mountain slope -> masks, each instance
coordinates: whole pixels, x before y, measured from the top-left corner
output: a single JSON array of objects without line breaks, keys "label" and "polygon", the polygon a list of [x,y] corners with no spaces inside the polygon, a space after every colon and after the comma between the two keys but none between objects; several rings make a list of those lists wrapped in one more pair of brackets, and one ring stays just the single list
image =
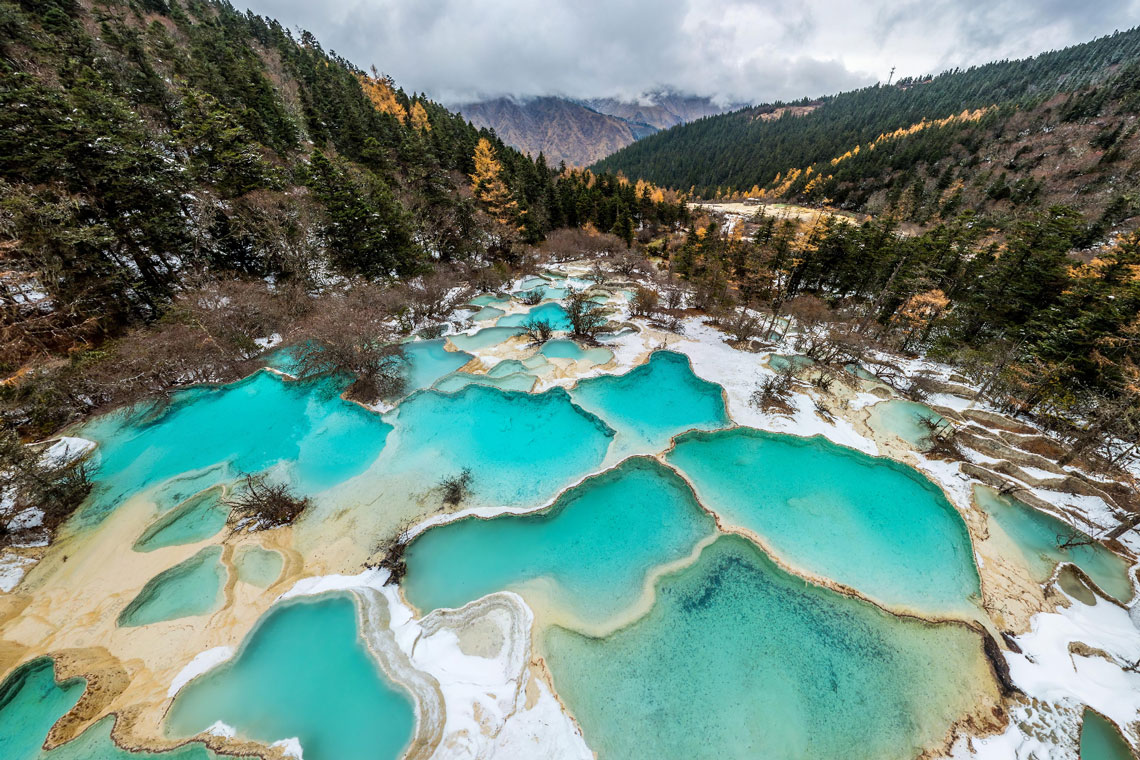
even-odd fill
[{"label": "mountain slope", "polygon": [[687,123],[707,116],[720,114],[730,109],[719,106],[708,98],[697,96],[690,96],[669,92],[651,93],[645,102],[635,101],[624,101],[613,98],[587,99],[584,103],[595,110],[605,114],[616,116],[628,122],[652,126],[657,130],[663,130],[681,124]]},{"label": "mountain slope", "polygon": [[478,127],[492,129],[506,143],[533,156],[542,153],[552,165],[564,160],[568,165],[585,166],[655,132],[713,114],[723,113],[724,109],[705,98],[664,92],[650,95],[645,102],[627,102],[612,98],[591,99],[579,101],[558,97],[542,97],[525,100],[501,98],[458,106],[458,110]]},{"label": "mountain slope", "polygon": [[[773,106],[755,107],[705,119],[646,138],[597,163],[596,169],[623,173],[679,188],[694,187],[699,195],[712,195],[730,188],[747,193],[749,188],[778,188],[777,175],[784,182],[790,169],[801,170],[802,187],[820,171],[806,169],[844,156],[858,146],[866,147],[885,135],[961,114],[965,110],[1005,107],[1005,111],[989,113],[981,123],[987,127],[1021,109],[1038,107],[1055,96],[1073,93],[1115,77],[1121,69],[1140,59],[1140,31],[1133,30],[1020,61],[1005,61],[920,79],[903,79],[893,86],[875,86],[812,101],[804,100],[779,118],[770,118]],[[924,129],[923,139],[931,145],[937,136],[952,142],[961,124],[949,124],[950,129]],[[912,144],[904,139],[896,145]]]},{"label": "mountain slope", "polygon": [[613,178],[554,173],[434,102],[406,94],[388,78],[368,74],[324,49],[308,32],[295,36],[276,21],[238,11],[222,0],[0,0],[0,374],[16,373],[35,361],[91,349],[133,326],[159,321],[190,279],[255,277],[313,293],[344,281],[373,280],[390,283],[417,277],[437,267],[506,265],[553,228],[589,224],[628,237],[662,213],[672,222],[684,205],[655,201]]},{"label": "mountain slope", "polygon": [[643,126],[639,129],[624,119],[603,113],[563,98],[543,97],[520,102],[506,97],[460,106],[458,110],[477,127],[491,129],[507,144],[533,156],[542,153],[551,165],[564,161],[569,165],[582,166],[590,164],[654,131]]}]

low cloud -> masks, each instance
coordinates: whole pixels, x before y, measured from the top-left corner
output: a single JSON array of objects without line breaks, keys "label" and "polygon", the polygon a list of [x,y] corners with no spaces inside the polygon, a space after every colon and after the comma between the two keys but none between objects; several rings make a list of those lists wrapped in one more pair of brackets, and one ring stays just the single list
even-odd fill
[{"label": "low cloud", "polygon": [[313,32],[324,45],[365,68],[372,65],[391,75],[404,87],[452,104],[498,96],[635,97],[662,88],[714,97],[722,102],[760,102],[831,93],[884,80],[893,65],[900,76],[922,74],[1065,46],[1140,23],[1140,0],[1098,0],[1092,3],[1049,0],[868,0],[862,3],[810,0],[796,4],[772,0],[374,0],[244,0],[252,11]]}]

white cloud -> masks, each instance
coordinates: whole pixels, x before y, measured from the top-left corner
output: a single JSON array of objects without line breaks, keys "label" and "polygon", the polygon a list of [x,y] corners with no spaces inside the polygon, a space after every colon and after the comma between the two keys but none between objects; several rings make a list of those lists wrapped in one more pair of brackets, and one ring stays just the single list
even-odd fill
[{"label": "white cloud", "polygon": [[499,95],[635,96],[663,86],[735,102],[759,102],[830,93],[884,79],[893,65],[900,75],[917,75],[1065,46],[1140,23],[1140,0],[1095,0],[1090,3],[1055,0],[870,0],[859,2],[828,0],[586,0],[245,0],[252,11],[313,32],[323,44],[365,68],[372,65],[392,75],[403,87],[452,103]]}]

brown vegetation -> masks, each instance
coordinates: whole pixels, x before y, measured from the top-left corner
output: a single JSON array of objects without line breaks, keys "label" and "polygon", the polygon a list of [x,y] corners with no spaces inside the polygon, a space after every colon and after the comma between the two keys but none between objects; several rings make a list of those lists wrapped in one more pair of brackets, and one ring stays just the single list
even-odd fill
[{"label": "brown vegetation", "polygon": [[292,524],[311,503],[308,498],[296,496],[287,484],[270,482],[263,476],[247,475],[243,486],[236,495],[225,500],[225,504],[231,509],[231,522],[239,529],[257,530],[274,528]]}]

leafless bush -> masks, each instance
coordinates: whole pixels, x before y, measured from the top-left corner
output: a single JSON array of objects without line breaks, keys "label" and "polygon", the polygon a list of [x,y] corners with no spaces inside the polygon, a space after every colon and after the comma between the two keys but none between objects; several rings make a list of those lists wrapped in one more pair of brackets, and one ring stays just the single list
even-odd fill
[{"label": "leafless bush", "polygon": [[604,285],[609,277],[599,262],[594,262],[586,278],[595,283],[595,285],[600,286]]},{"label": "leafless bush", "polygon": [[223,502],[231,509],[231,520],[237,527],[251,530],[270,529],[293,523],[311,503],[307,497],[299,497],[293,493],[288,485],[281,483],[270,483],[264,477],[247,474],[243,488],[232,497]]},{"label": "leafless bush", "polygon": [[441,480],[438,487],[441,491],[443,503],[451,507],[457,506],[465,500],[470,492],[470,487],[473,477],[470,468],[463,468],[458,474],[445,477]]},{"label": "leafless bush", "polygon": [[630,278],[639,273],[646,271],[646,262],[642,256],[632,251],[624,251],[614,257],[612,266],[615,272],[626,278]]},{"label": "leafless bush", "polygon": [[648,317],[654,314],[658,310],[659,296],[656,290],[643,286],[638,286],[634,292],[633,296],[630,302],[631,315],[635,316]]},{"label": "leafless bush", "polygon": [[388,583],[398,584],[404,577],[407,571],[406,556],[407,549],[411,542],[410,523],[402,523],[396,534],[381,542],[375,549],[373,554],[380,554],[381,558],[376,564],[366,566],[387,570],[389,574]]},{"label": "leafless bush", "polygon": [[349,398],[367,402],[382,398],[392,398],[402,393],[406,382],[406,355],[403,347],[398,341],[405,333],[393,323],[393,313],[399,313],[404,303],[400,293],[363,283],[340,293],[327,296],[295,336],[298,340],[295,350],[295,371],[300,378],[305,379],[328,375],[350,377],[354,380],[348,390]]},{"label": "leafless bush", "polygon": [[817,414],[827,422],[834,422],[834,415],[831,410],[823,400],[818,398],[814,400],[814,409]]},{"label": "leafless bush", "polygon": [[752,340],[758,333],[760,328],[759,320],[746,309],[741,308],[733,312],[726,325],[727,330],[737,344],[745,344]]},{"label": "leafless bush", "polygon": [[776,411],[784,413],[791,413],[792,409],[789,402],[792,386],[791,375],[783,373],[765,376],[751,395],[750,400],[752,405],[764,411]]},{"label": "leafless bush", "polygon": [[[80,457],[69,461],[51,461],[44,459],[39,449],[22,444],[12,431],[2,431],[0,435],[0,494],[10,500],[9,514],[14,514],[29,508],[36,508],[43,512],[43,527],[52,533],[74,513],[91,491],[92,486],[84,459]],[[0,546],[11,539],[16,532],[9,532],[6,521],[0,524],[4,529],[0,536]]]},{"label": "leafless bush", "polygon": [[592,342],[599,333],[604,331],[607,321],[601,306],[590,299],[585,291],[571,291],[564,302],[564,307],[571,325],[571,331],[575,337]]},{"label": "leafless bush", "polygon": [[531,343],[537,345],[541,345],[550,340],[553,335],[554,329],[548,321],[532,317],[522,324],[522,328],[526,336]]},{"label": "leafless bush", "polygon": [[664,307],[669,310],[680,310],[684,308],[687,295],[685,289],[678,287],[670,287],[665,290],[664,297]]},{"label": "leafless bush", "polygon": [[910,378],[908,382],[901,391],[906,397],[912,401],[919,402],[925,401],[931,394],[933,385],[932,380],[928,375],[919,374]]},{"label": "leafless bush", "polygon": [[543,250],[548,253],[553,261],[560,262],[599,256],[606,256],[625,249],[624,241],[612,234],[601,234],[577,228],[575,229],[561,229],[550,232],[542,246]]},{"label": "leafless bush", "polygon": [[544,292],[541,288],[535,288],[527,291],[524,291],[517,296],[520,301],[525,305],[536,305],[543,300]]},{"label": "leafless bush", "polygon": [[431,273],[394,286],[394,294],[384,300],[397,307],[394,316],[401,317],[405,323],[405,327],[409,332],[427,322],[445,321],[455,310],[469,301],[473,294],[471,286],[461,278],[461,271],[441,268]]},{"label": "leafless bush", "polygon": [[812,386],[825,393],[830,393],[835,380],[834,375],[828,369],[824,368],[812,377],[811,382]]}]

